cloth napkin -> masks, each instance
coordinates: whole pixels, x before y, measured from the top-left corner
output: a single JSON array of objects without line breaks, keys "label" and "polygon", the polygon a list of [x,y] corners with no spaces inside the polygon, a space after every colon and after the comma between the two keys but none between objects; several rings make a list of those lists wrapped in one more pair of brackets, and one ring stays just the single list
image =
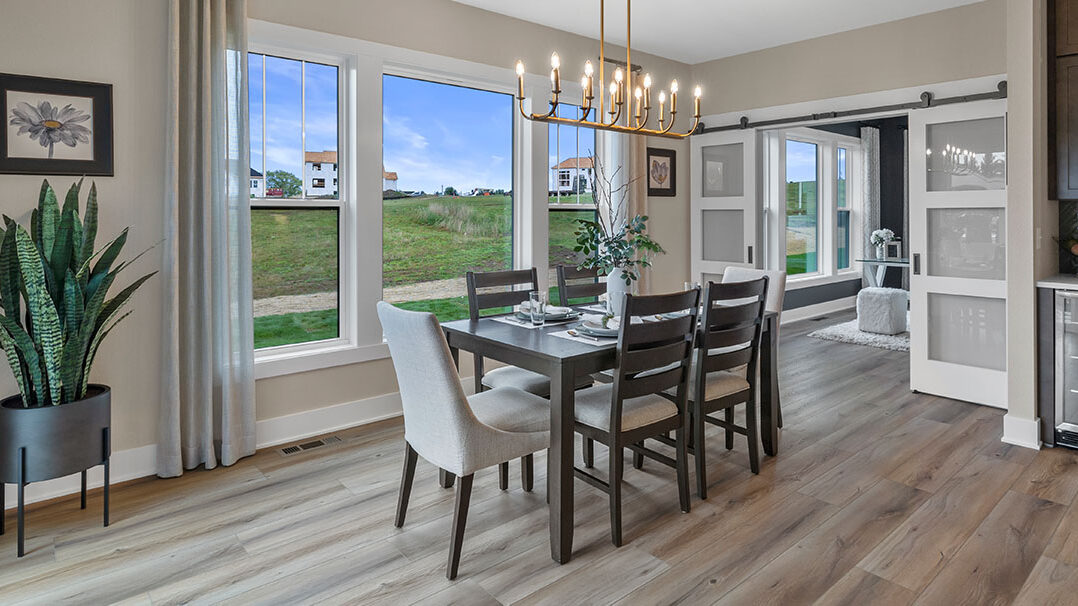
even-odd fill
[{"label": "cloth napkin", "polygon": [[[603,324],[602,320],[604,316],[600,314],[583,314],[582,319],[586,322],[590,322],[602,326]],[[621,320],[620,316],[617,316],[610,318],[606,325],[607,328],[615,330],[619,329]],[[641,323],[643,322],[642,318],[635,316],[631,318],[631,323]]]},{"label": "cloth napkin", "polygon": [[[572,308],[551,305],[547,305],[545,310],[547,314],[567,314],[571,312]],[[531,308],[531,304],[530,300],[522,302],[519,306],[520,312],[528,313]]]}]

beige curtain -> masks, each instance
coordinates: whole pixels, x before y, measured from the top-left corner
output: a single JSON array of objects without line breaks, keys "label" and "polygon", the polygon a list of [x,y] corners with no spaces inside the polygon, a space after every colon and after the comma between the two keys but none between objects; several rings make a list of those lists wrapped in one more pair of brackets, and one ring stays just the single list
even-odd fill
[{"label": "beige curtain", "polygon": [[247,63],[246,0],[170,0],[168,156],[163,274],[165,291],[164,376],[158,436],[158,476],[170,477],[199,466],[229,465],[256,451],[255,426],[249,189],[249,141],[247,131]]},{"label": "beige curtain", "polygon": [[[628,216],[632,217],[638,215],[649,216],[647,189],[647,137],[638,135],[628,136],[628,176],[630,183]],[[651,294],[651,268],[644,268],[641,272],[637,289],[640,294]]]}]

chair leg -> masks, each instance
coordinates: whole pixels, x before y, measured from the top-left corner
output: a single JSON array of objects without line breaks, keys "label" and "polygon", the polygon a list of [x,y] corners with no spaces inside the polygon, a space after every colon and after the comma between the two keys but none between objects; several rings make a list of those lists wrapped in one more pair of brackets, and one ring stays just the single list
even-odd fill
[{"label": "chair leg", "polygon": [[689,434],[688,419],[688,415],[684,415],[682,426],[677,429],[675,433],[676,439],[676,466],[678,490],[681,510],[687,514],[690,510],[689,481],[688,477],[687,456],[687,438]]},{"label": "chair leg", "polygon": [[694,413],[692,423],[693,443],[694,463],[695,461],[698,495],[700,499],[706,500],[707,496],[706,459],[706,451],[704,439],[705,421],[704,416],[698,408]]},{"label": "chair leg", "polygon": [[[732,430],[727,428],[725,431],[725,446],[727,450],[733,449],[734,433]],[[729,425],[733,425],[734,421],[734,411],[733,407],[725,408],[724,414],[726,423]]]},{"label": "chair leg", "polygon": [[447,568],[447,577],[450,581],[456,578],[459,564],[472,486],[473,474],[460,477],[460,481],[457,487],[450,549]]},{"label": "chair leg", "polygon": [[405,452],[404,463],[398,497],[398,501],[394,525],[398,528],[402,527],[404,523],[409,499],[414,477],[414,474],[417,461],[417,453],[406,441],[405,446]]},{"label": "chair leg", "polygon": [[525,492],[531,492],[533,488],[533,478],[534,470],[533,455],[529,454],[521,458],[521,473],[522,487]]},{"label": "chair leg", "polygon": [[619,445],[609,447],[609,497],[611,532],[612,543],[619,548],[622,544],[621,503],[621,484],[623,472],[623,457],[624,449]]},{"label": "chair leg", "polygon": [[453,487],[455,479],[455,475],[443,469],[439,469],[439,483],[442,488],[449,488]]},{"label": "chair leg", "polygon": [[594,440],[590,438],[584,438],[583,447],[583,461],[585,468],[592,468],[594,465]]},{"label": "chair leg", "polygon": [[757,418],[756,403],[755,398],[750,398],[746,405],[746,420],[748,448],[750,463],[750,469],[753,474],[758,474],[760,466],[759,462]]},{"label": "chair leg", "polygon": [[[639,470],[643,468],[644,461],[644,457],[641,453],[633,452],[633,465],[634,469]],[[644,446],[644,441],[642,441],[637,443],[637,446],[642,447]]]},{"label": "chair leg", "polygon": [[777,426],[781,429],[783,426],[783,420],[781,406],[781,401],[779,397],[777,392],[772,395],[776,399],[777,421]]},{"label": "chair leg", "polygon": [[500,489],[504,491],[508,490],[509,474],[509,462],[504,462],[499,464],[499,483]]}]

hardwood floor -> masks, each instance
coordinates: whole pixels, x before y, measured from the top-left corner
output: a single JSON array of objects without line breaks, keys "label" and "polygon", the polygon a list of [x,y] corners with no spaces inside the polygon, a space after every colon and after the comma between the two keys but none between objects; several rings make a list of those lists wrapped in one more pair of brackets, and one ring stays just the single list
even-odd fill
[{"label": "hardwood floor", "polygon": [[[760,475],[751,475],[743,437],[727,452],[715,427],[708,432],[709,501],[692,498],[692,513],[680,514],[673,470],[650,462],[640,472],[626,465],[623,509],[625,546],[617,550],[610,543],[606,495],[578,481],[576,485],[577,519],[573,561],[561,567],[550,560],[545,501],[545,456],[535,457],[535,492],[522,492],[518,465],[512,466],[510,491],[499,491],[496,467],[476,475],[458,580],[451,582],[444,577],[454,492],[438,487],[437,470],[420,458],[405,528],[392,526],[403,451],[399,420],[337,433],[343,442],[289,457],[268,449],[228,469],[192,472],[171,480],[145,479],[114,487],[111,528],[100,527],[101,493],[92,493],[87,510],[79,511],[77,495],[28,508],[27,557],[16,560],[13,512],[0,542],[0,603],[157,604],[187,603],[520,604],[1068,604],[1078,593],[1078,453],[1063,449],[1032,451],[1001,444],[1002,411],[909,392],[906,354],[806,338],[807,332],[848,315],[784,326],[780,354],[784,421],[778,457],[763,457]],[[596,448],[596,468],[604,469],[606,450]]]}]

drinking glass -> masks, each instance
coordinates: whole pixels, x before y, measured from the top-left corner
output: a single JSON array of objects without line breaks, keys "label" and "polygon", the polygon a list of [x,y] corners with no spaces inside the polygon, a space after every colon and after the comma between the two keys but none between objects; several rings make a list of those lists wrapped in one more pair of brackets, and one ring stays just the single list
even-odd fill
[{"label": "drinking glass", "polygon": [[533,326],[541,326],[545,324],[546,308],[546,303],[544,295],[541,291],[532,291],[529,293],[530,307],[530,315]]}]

